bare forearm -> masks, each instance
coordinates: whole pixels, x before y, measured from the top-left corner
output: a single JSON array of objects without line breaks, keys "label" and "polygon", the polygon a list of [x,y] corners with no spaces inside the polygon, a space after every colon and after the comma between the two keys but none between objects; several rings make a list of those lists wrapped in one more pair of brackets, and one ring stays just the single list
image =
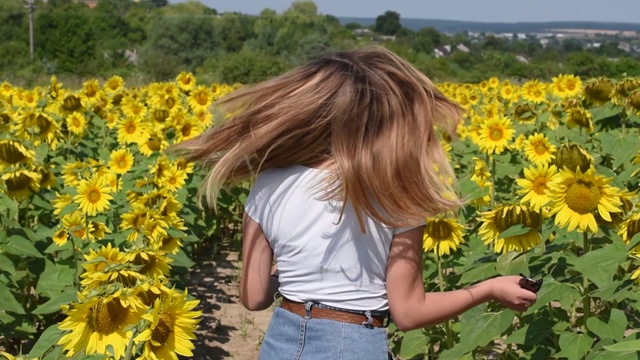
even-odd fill
[{"label": "bare forearm", "polygon": [[405,330],[414,329],[437,324],[447,321],[480,304],[491,300],[491,290],[488,283],[484,282],[473,286],[462,289],[444,292],[436,292],[424,293],[424,297],[417,296],[417,301],[411,303],[415,305],[408,305],[403,313],[396,318],[394,314],[394,319],[397,325]]}]

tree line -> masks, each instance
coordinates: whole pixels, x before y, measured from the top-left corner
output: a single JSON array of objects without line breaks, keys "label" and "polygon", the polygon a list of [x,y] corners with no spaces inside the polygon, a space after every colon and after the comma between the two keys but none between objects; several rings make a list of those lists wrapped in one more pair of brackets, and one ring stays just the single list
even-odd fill
[{"label": "tree line", "polygon": [[[386,46],[411,62],[436,81],[452,81],[475,82],[494,76],[521,81],[532,78],[548,79],[560,73],[571,73],[584,77],[604,76],[617,77],[640,73],[640,60],[619,50],[617,42],[604,43],[598,49],[586,49],[576,41],[556,41],[543,46],[535,39],[506,39],[490,35],[474,41],[465,33],[446,34],[429,27],[414,30],[401,26],[399,13],[388,11],[377,17],[375,23],[365,28],[357,23],[342,24],[335,16],[318,13],[317,6],[311,1],[295,1],[282,14],[266,8],[257,16],[238,13],[220,13],[198,2],[191,2],[168,5],[167,0],[99,0],[94,8],[74,0],[36,0],[34,16],[34,57],[30,59],[29,16],[24,0],[3,0],[0,4],[0,73],[2,79],[25,85],[34,85],[47,80],[49,75],[105,78],[114,75],[143,82],[171,80],[181,71],[192,71],[204,82],[254,83],[286,71],[329,49],[348,49],[372,43]],[[446,56],[436,57],[434,51],[445,47],[450,49]]]}]

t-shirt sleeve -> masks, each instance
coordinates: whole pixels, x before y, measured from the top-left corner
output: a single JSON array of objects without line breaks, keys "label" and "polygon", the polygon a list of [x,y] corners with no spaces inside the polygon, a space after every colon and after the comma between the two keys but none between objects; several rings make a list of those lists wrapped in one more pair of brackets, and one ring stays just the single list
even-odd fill
[{"label": "t-shirt sleeve", "polygon": [[418,224],[410,226],[394,228],[393,231],[393,235],[396,235],[407,231],[412,230],[418,227],[420,227],[426,225],[426,221],[423,221]]},{"label": "t-shirt sleeve", "polygon": [[266,200],[264,194],[264,182],[259,173],[253,184],[244,205],[244,209],[248,216],[250,218],[258,224],[262,224],[262,215],[264,214],[266,205]]}]

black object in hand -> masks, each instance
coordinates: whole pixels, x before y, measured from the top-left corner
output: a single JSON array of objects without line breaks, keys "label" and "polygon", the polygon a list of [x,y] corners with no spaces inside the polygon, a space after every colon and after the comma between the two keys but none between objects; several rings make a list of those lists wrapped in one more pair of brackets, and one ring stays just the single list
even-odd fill
[{"label": "black object in hand", "polygon": [[538,280],[535,280],[526,276],[522,274],[519,275],[523,277],[519,280],[519,285],[523,288],[532,292],[537,293],[542,285],[543,281],[542,279]]}]

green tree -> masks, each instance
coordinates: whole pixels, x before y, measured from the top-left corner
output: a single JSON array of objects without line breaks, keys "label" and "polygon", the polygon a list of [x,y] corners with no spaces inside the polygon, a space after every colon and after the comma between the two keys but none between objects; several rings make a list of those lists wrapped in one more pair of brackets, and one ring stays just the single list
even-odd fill
[{"label": "green tree", "polygon": [[374,27],[374,31],[380,34],[392,36],[396,34],[402,27],[400,20],[400,14],[394,11],[388,10],[384,14],[380,15],[376,18]]},{"label": "green tree", "polygon": [[193,71],[216,51],[220,48],[221,40],[215,28],[212,16],[206,15],[193,16],[183,15],[169,16],[154,17],[148,29],[149,39],[145,47],[140,51],[140,65],[143,70],[157,80],[165,80],[174,78],[181,70]]}]

